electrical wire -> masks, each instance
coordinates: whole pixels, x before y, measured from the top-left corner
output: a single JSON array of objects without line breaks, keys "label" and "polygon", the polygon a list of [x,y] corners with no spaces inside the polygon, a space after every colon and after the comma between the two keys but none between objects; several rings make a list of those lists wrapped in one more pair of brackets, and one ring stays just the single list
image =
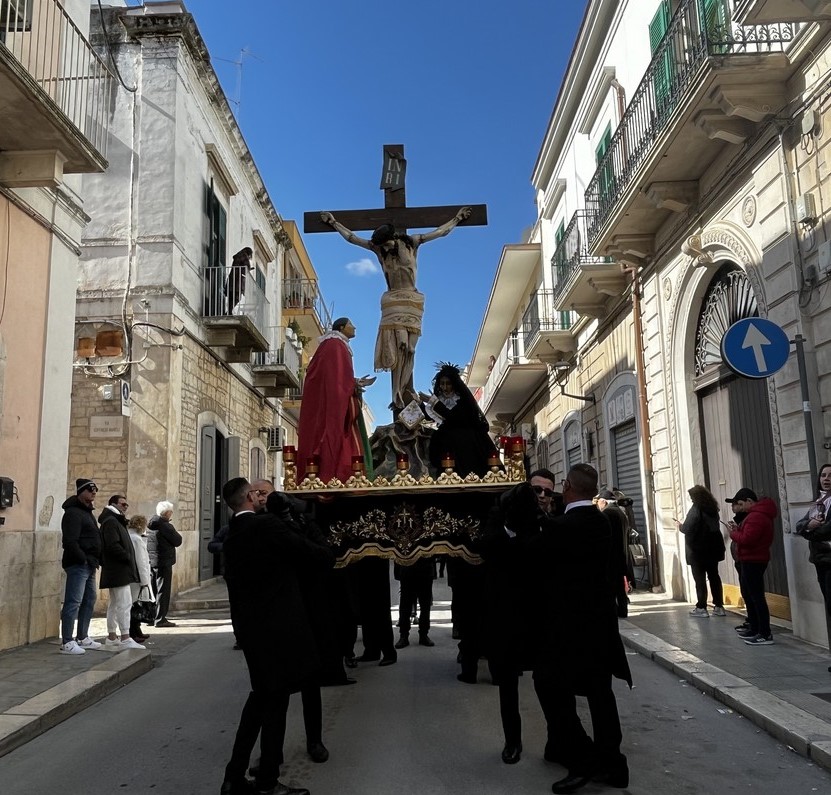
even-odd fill
[{"label": "electrical wire", "polygon": [[109,39],[109,33],[104,18],[104,13],[101,0],[97,0],[100,18],[105,44],[112,66],[119,81],[123,88],[129,92],[134,93],[138,91],[138,84],[132,88],[126,85],[123,79],[112,51]]}]

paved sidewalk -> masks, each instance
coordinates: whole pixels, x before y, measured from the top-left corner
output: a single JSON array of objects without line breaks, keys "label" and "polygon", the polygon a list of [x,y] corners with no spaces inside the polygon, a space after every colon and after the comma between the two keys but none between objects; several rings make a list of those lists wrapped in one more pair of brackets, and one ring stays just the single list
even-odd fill
[{"label": "paved sidewalk", "polygon": [[[691,605],[672,601],[665,595],[635,593],[632,599],[629,619],[621,622],[621,633],[626,645],[670,670],[736,712],[746,717],[800,754],[831,771],[831,674],[827,670],[831,660],[828,650],[795,639],[786,627],[774,626],[774,646],[747,647],[732,628],[743,619],[738,613],[722,618],[690,618]],[[192,591],[176,596],[170,617],[179,625],[173,629],[146,629],[151,635],[146,651],[90,652],[76,658],[58,654],[58,639],[47,640],[0,654],[0,757],[161,663],[204,632],[228,631],[227,594],[223,580],[216,580]],[[99,638],[106,634],[105,619],[94,619],[90,633]]]}]

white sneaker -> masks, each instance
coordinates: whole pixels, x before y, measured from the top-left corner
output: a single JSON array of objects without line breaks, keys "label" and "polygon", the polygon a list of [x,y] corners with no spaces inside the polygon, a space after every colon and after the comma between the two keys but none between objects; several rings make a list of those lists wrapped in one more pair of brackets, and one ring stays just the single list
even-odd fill
[{"label": "white sneaker", "polygon": [[89,637],[87,637],[79,641],[78,640],[78,645],[85,649],[101,649],[102,644]]},{"label": "white sneaker", "polygon": [[127,638],[120,641],[121,648],[126,649],[145,649],[146,647],[138,643],[131,638]]},{"label": "white sneaker", "polygon": [[66,643],[61,645],[60,650],[60,654],[75,655],[85,654],[85,649],[80,646],[75,640],[71,640]]},{"label": "white sneaker", "polygon": [[104,642],[104,647],[108,649],[115,650],[120,650],[121,646],[121,641],[119,638],[113,639],[107,638]]},{"label": "white sneaker", "polygon": [[708,617],[709,615],[707,608],[697,608],[697,607],[690,611],[689,615],[696,617]]},{"label": "white sneaker", "polygon": [[720,617],[725,617],[727,614],[725,609],[721,606],[715,606],[713,609],[713,615]]}]

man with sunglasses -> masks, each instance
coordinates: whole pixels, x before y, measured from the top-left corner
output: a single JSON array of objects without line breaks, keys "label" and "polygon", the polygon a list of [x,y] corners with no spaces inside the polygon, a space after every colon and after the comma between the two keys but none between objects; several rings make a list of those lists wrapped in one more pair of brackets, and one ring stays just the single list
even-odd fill
[{"label": "man with sunglasses", "polygon": [[540,512],[545,516],[558,515],[562,513],[562,495],[555,491],[555,476],[551,471],[545,468],[540,468],[531,473],[529,482],[536,497]]},{"label": "man with sunglasses", "polygon": [[[100,566],[102,546],[101,532],[93,513],[95,496],[99,490],[96,483],[88,478],[77,478],[76,483],[76,493],[65,501],[62,506],[64,513],[61,524],[63,553],[62,566],[66,574],[66,584],[61,619],[62,642],[59,653],[70,655],[81,655],[88,649],[97,649],[102,645],[88,637],[89,626],[97,596],[96,573]],[[77,635],[73,633],[77,620]]]}]

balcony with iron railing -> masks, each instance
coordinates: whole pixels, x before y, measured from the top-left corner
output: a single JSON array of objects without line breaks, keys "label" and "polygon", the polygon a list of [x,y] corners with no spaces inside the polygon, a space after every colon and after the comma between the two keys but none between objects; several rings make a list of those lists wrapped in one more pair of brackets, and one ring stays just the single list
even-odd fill
[{"label": "balcony with iron railing", "polygon": [[574,213],[559,242],[551,260],[553,284],[551,302],[554,309],[560,312],[575,311],[579,314],[594,317],[602,316],[608,297],[620,294],[624,286],[624,280],[620,267],[612,258],[593,254],[589,248],[586,227],[588,215],[585,210],[579,210]]},{"label": "balcony with iron railing", "polygon": [[300,389],[301,354],[302,348],[291,329],[280,327],[269,334],[270,346],[268,351],[254,353],[251,367],[254,386],[266,397],[284,397],[288,389]]},{"label": "balcony with iron railing", "polygon": [[300,328],[301,333],[310,338],[315,338],[331,327],[332,319],[331,314],[326,305],[319,287],[319,283],[316,279],[294,278],[287,278],[282,280],[282,306],[284,316],[296,320]]},{"label": "balcony with iron railing", "polygon": [[111,106],[112,74],[58,0],[0,0],[0,107],[3,111],[0,126],[0,183],[13,187],[41,186],[56,187],[65,173],[103,172],[107,165],[105,157]]},{"label": "balcony with iron railing", "polygon": [[270,351],[267,323],[269,304],[262,289],[248,273],[246,268],[216,266],[203,268],[203,304],[202,323],[206,331],[208,346],[223,349],[225,361],[250,363],[252,353]]},{"label": "balcony with iron railing", "polygon": [[786,102],[786,82],[796,69],[786,53],[801,27],[796,22],[749,26],[736,24],[731,17],[731,3],[727,0],[704,4],[699,0],[681,0],[652,58],[585,192],[588,246],[593,253],[636,249],[640,255],[650,248],[645,238],[655,233],[670,212],[682,212],[698,201],[698,179],[727,144],[743,143],[752,135],[756,124],[774,115]]},{"label": "balcony with iron railing", "polygon": [[498,355],[494,357],[491,368],[482,390],[479,402],[483,412],[490,418],[495,418],[497,414],[514,414],[526,401],[547,375],[547,365],[537,361],[532,361],[526,356],[524,344],[524,334],[514,329],[507,337]]},{"label": "balcony with iron railing", "polygon": [[528,359],[551,363],[566,358],[566,355],[576,350],[576,344],[571,329],[575,319],[575,313],[571,311],[556,311],[553,301],[554,290],[540,289],[532,295],[523,316],[522,325],[522,335],[525,354]]}]

